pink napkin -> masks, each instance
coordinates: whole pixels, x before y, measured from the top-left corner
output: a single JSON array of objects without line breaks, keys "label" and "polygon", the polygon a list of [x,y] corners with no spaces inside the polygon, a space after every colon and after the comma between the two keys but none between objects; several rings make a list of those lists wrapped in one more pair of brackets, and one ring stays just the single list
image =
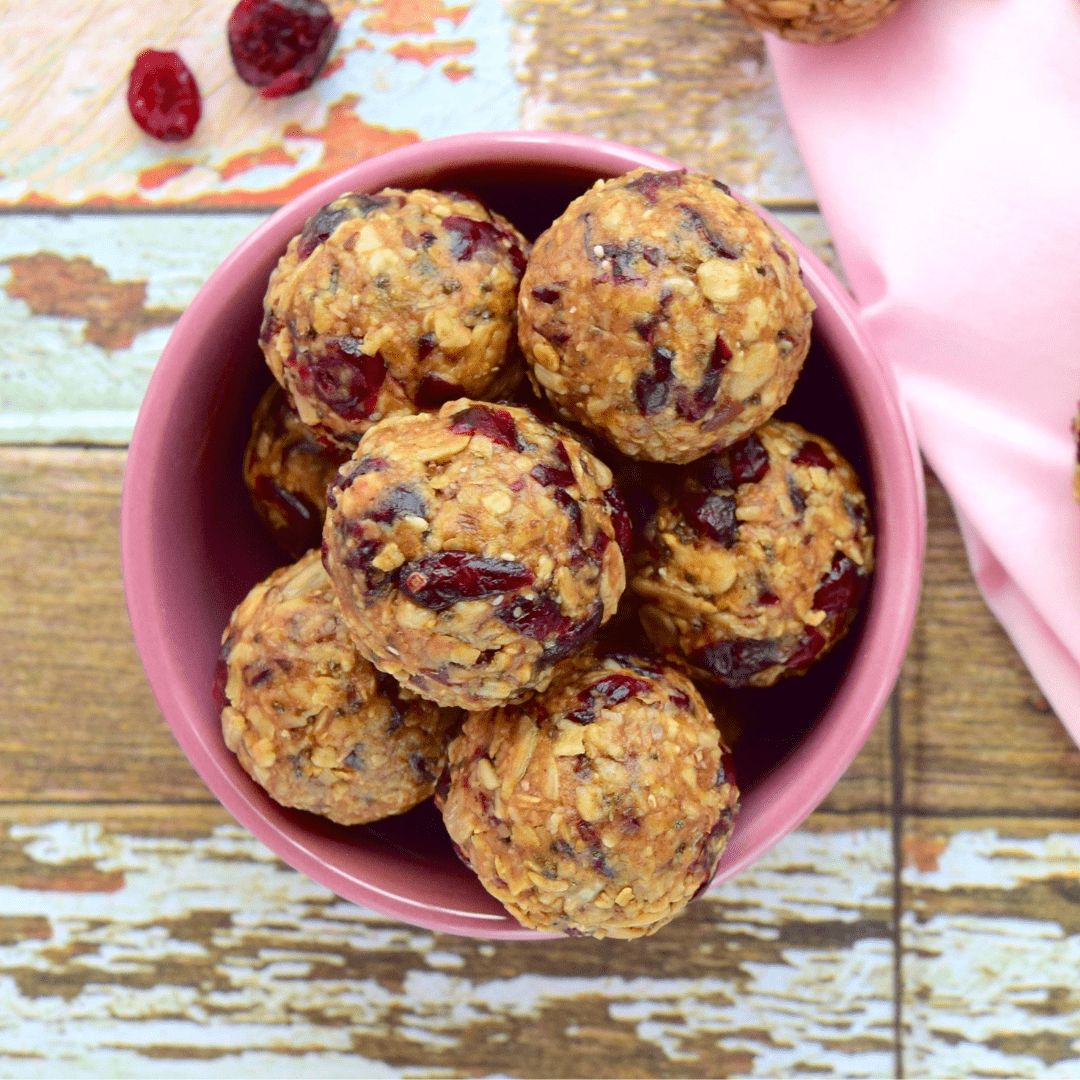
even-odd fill
[{"label": "pink napkin", "polygon": [[983,593],[1072,737],[1080,743],[1080,510],[1071,497],[1071,472],[1075,454],[1069,427],[1080,393],[1080,0],[901,0],[899,13],[859,39],[832,46],[795,45],[771,38],[770,50],[785,106],[868,333],[897,374],[922,450],[955,502],[974,574]]}]

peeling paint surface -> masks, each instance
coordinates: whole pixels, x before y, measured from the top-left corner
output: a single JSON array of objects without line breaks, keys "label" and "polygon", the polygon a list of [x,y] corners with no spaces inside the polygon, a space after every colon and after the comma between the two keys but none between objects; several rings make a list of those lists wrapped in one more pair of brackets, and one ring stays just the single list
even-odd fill
[{"label": "peeling paint surface", "polygon": [[[51,873],[90,865],[104,881],[123,876],[120,888],[79,891],[0,886],[0,923],[44,916],[49,930],[0,947],[0,1074],[15,1077],[47,1076],[61,1066],[80,1076],[152,1074],[156,1076],[311,1075],[434,1076],[460,1072],[463,1055],[475,1042],[478,1066],[505,1075],[544,1074],[515,1071],[511,1050],[537,1024],[567,1046],[590,1038],[583,1002],[637,1047],[642,1060],[666,1063],[665,1075],[714,1075],[725,1063],[753,1076],[794,1075],[804,1068],[834,1076],[890,1075],[889,839],[885,830],[793,834],[747,873],[695,907],[696,952],[671,971],[642,971],[643,950],[618,943],[551,942],[552,961],[563,971],[506,973],[500,957],[516,947],[456,939],[402,926],[344,901],[285,866],[241,828],[223,825],[192,841],[112,832],[93,821],[61,821],[9,827],[8,837],[25,859]],[[837,927],[844,927],[853,947],[836,950]]]},{"label": "peeling paint surface", "polygon": [[[177,318],[222,259],[263,220],[264,214],[177,215],[162,219],[147,215],[54,217],[46,215],[11,216],[0,219],[0,442],[80,441],[126,444],[151,374]],[[82,282],[81,300],[70,290],[50,309],[48,300],[66,276]],[[103,316],[110,306],[115,317],[110,323]],[[156,312],[157,318],[145,318],[145,311]]]},{"label": "peeling paint surface", "polygon": [[[480,0],[464,5],[396,0],[335,5],[341,28],[328,65],[309,91],[268,102],[235,76],[224,31],[234,0],[182,0],[168,5],[132,5],[120,0],[102,0],[91,8],[43,6],[28,0],[13,0],[4,13],[5,30],[14,53],[0,71],[0,204],[160,206],[205,201],[221,204],[275,206],[348,164],[418,139],[477,130],[517,128],[520,92],[509,61],[510,22],[499,0]],[[162,143],[144,134],[131,120],[126,105],[127,77],[136,53],[147,47],[177,50],[192,70],[203,96],[202,118],[193,137],[182,143]],[[466,44],[471,73],[416,62],[416,56],[465,56]]]},{"label": "peeling paint surface", "polygon": [[1001,836],[996,828],[963,831],[942,840],[935,866],[908,866],[903,877],[913,903],[904,917],[905,973],[910,987],[911,1069],[916,1074],[955,1077],[971,1076],[1076,1077],[1080,1069],[1080,834],[1060,830],[1036,837]]}]

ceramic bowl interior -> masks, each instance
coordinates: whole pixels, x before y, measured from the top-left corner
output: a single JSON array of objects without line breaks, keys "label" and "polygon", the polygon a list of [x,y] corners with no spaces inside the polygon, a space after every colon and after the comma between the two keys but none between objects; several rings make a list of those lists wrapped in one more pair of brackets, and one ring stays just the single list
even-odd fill
[{"label": "ceramic bowl interior", "polygon": [[[580,137],[543,133],[489,133],[421,143],[365,162],[319,185],[272,216],[218,269],[178,323],[152,379],[131,444],[123,499],[122,532],[125,588],[137,645],[157,700],[182,747],[211,790],[236,817],[280,857],[344,897],[396,918],[431,929],[492,938],[535,937],[511,919],[454,855],[435,809],[429,804],[376,825],[346,828],[275,804],[250,780],[224,745],[211,691],[220,638],[232,610],[252,586],[284,561],[253,511],[240,472],[253,407],[271,379],[257,344],[263,294],[271,268],[309,215],[344,191],[375,191],[386,185],[463,189],[477,194],[534,238],[598,177],[614,176],[641,165],[666,170],[676,163],[635,149]],[[827,437],[853,462],[869,492],[878,536],[878,568],[858,623],[843,644],[808,674],[768,690],[740,692],[748,722],[734,758],[745,801],[713,888],[761,855],[811,812],[851,761],[882,708],[895,679],[914,617],[924,530],[921,471],[891,376],[874,357],[847,293],[813,254],[796,241],[807,286],[818,304],[812,349],[796,390],[780,415]]]}]

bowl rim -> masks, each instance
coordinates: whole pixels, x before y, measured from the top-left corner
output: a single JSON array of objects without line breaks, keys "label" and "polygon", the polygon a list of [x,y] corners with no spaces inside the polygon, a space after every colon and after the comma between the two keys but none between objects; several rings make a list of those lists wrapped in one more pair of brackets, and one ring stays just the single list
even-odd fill
[{"label": "bowl rim", "polygon": [[[158,705],[190,763],[227,810],[280,858],[335,893],[385,915],[430,930],[494,939],[537,939],[554,936],[521,927],[512,917],[458,910],[381,888],[341,869],[304,843],[303,828],[271,823],[213,755],[203,736],[205,717],[174,692],[183,682],[182,662],[168,649],[167,614],[157,593],[150,490],[165,449],[151,418],[182,392],[184,380],[186,330],[223,317],[229,289],[222,287],[254,253],[283,248],[310,215],[343,192],[392,186],[408,173],[442,171],[490,162],[502,166],[560,167],[614,176],[641,166],[661,171],[684,168],[678,162],[635,147],[587,136],[545,131],[504,131],[457,135],[415,143],[360,162],[316,184],[265,219],[214,271],[179,319],[151,377],[129,446],[121,502],[121,557],[125,595],[136,646]],[[806,819],[840,778],[865,741],[891,693],[914,625],[925,545],[926,517],[922,468],[915,437],[894,376],[873,348],[850,294],[818,257],[762,208],[745,199],[796,247],[807,287],[818,302],[815,324],[828,323],[827,338],[847,337],[844,354],[861,358],[857,365],[842,364],[842,375],[861,426],[878,501],[876,579],[890,581],[888,611],[877,588],[862,631],[862,642],[822,719],[743,801],[736,827],[709,891],[750,865]]]}]

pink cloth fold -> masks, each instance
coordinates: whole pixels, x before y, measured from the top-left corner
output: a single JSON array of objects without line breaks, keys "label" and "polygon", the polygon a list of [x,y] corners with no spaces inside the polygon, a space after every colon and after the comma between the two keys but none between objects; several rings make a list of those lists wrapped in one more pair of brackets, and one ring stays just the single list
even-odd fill
[{"label": "pink cloth fold", "polygon": [[1080,743],[1080,510],[1071,497],[1071,473],[1076,451],[1069,430],[1080,392],[1080,0],[902,0],[897,14],[863,37],[839,45],[815,47],[770,40],[770,52],[789,118],[870,337],[896,372],[921,448],[955,503],[976,581],[1061,720]]}]

